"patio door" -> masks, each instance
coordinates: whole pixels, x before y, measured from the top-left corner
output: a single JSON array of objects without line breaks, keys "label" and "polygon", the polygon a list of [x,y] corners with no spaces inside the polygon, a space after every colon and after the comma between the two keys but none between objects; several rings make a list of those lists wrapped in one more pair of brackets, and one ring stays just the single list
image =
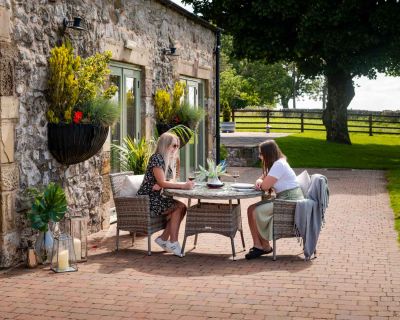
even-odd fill
[{"label": "patio door", "polygon": [[[136,139],[141,139],[141,128],[140,85],[140,70],[132,68],[127,65],[116,63],[111,63],[110,70],[111,68],[110,82],[118,87],[118,90],[113,99],[121,106],[120,120],[111,128],[111,143],[113,144],[120,145],[125,137],[129,136]],[[120,167],[117,156],[112,151],[111,156],[111,172],[120,172]]]},{"label": "patio door", "polygon": [[[185,147],[181,149],[180,153],[181,165],[181,180],[185,180],[191,171],[198,169],[198,165],[204,165],[205,159],[204,152],[205,154],[204,127],[204,120],[200,122],[200,123],[197,131],[194,136]],[[186,83],[186,88],[184,97],[185,101],[189,103],[193,108],[204,108],[204,85],[202,80],[196,79],[186,78],[182,77],[181,80]]]}]

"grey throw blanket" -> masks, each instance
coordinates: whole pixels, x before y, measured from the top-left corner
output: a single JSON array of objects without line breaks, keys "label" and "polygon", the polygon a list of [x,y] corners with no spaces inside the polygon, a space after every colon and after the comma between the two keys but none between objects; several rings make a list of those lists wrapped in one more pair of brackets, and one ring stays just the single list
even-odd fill
[{"label": "grey throw blanket", "polygon": [[319,235],[322,225],[324,222],[324,215],[329,203],[329,192],[327,178],[320,174],[315,174],[311,176],[311,183],[307,195],[307,199],[297,201],[295,213],[295,226],[296,230],[303,239],[305,260],[309,260],[315,251]]}]

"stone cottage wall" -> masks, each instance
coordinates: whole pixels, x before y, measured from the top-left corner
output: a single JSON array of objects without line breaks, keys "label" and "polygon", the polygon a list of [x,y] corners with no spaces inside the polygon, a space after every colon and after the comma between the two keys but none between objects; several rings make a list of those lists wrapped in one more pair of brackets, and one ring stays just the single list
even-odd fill
[{"label": "stone cottage wall", "polygon": [[[1,156],[0,174],[1,178],[0,246],[1,253],[0,267],[12,265],[21,259],[22,248],[26,248],[27,239],[35,239],[35,233],[27,225],[25,214],[28,207],[24,191],[29,187],[39,187],[53,181],[61,183],[67,194],[70,213],[87,217],[90,233],[108,227],[110,196],[109,172],[110,168],[110,147],[107,143],[99,154],[82,163],[66,167],[54,160],[47,147],[47,123],[45,115],[47,108],[46,92],[47,88],[48,60],[50,50],[63,39],[62,21],[66,17],[71,20],[74,16],[80,16],[84,19],[87,31],[83,32],[67,29],[64,36],[70,39],[77,53],[84,56],[108,49],[113,52],[113,60],[132,64],[142,70],[142,133],[148,137],[153,133],[154,120],[153,93],[158,88],[170,85],[182,75],[204,79],[206,84],[207,106],[209,113],[206,123],[208,127],[207,148],[212,149],[214,125],[214,55],[215,37],[213,32],[165,5],[165,1],[145,0],[112,1],[106,0],[34,0],[30,1],[0,0],[0,105],[1,117],[0,126],[2,141],[0,148]],[[180,56],[167,56],[161,51],[173,44]]]}]

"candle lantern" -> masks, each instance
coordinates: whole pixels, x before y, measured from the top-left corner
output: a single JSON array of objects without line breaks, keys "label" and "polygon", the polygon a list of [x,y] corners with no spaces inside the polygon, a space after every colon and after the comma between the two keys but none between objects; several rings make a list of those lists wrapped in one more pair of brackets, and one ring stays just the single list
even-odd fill
[{"label": "candle lantern", "polygon": [[74,245],[75,253],[77,262],[87,261],[87,252],[88,248],[87,241],[87,219],[83,217],[69,217],[66,222],[67,232],[71,235]]},{"label": "candle lantern", "polygon": [[53,248],[52,252],[51,261],[51,269],[55,272],[70,272],[78,270],[76,260],[73,240],[71,236],[67,234],[61,234],[54,238]]}]

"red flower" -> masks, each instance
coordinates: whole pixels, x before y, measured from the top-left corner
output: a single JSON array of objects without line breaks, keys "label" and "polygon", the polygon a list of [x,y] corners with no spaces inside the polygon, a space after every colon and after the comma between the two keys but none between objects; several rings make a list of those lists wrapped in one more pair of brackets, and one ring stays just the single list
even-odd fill
[{"label": "red flower", "polygon": [[79,124],[83,116],[83,112],[79,111],[75,111],[77,112],[74,112],[73,122],[77,124]]}]

